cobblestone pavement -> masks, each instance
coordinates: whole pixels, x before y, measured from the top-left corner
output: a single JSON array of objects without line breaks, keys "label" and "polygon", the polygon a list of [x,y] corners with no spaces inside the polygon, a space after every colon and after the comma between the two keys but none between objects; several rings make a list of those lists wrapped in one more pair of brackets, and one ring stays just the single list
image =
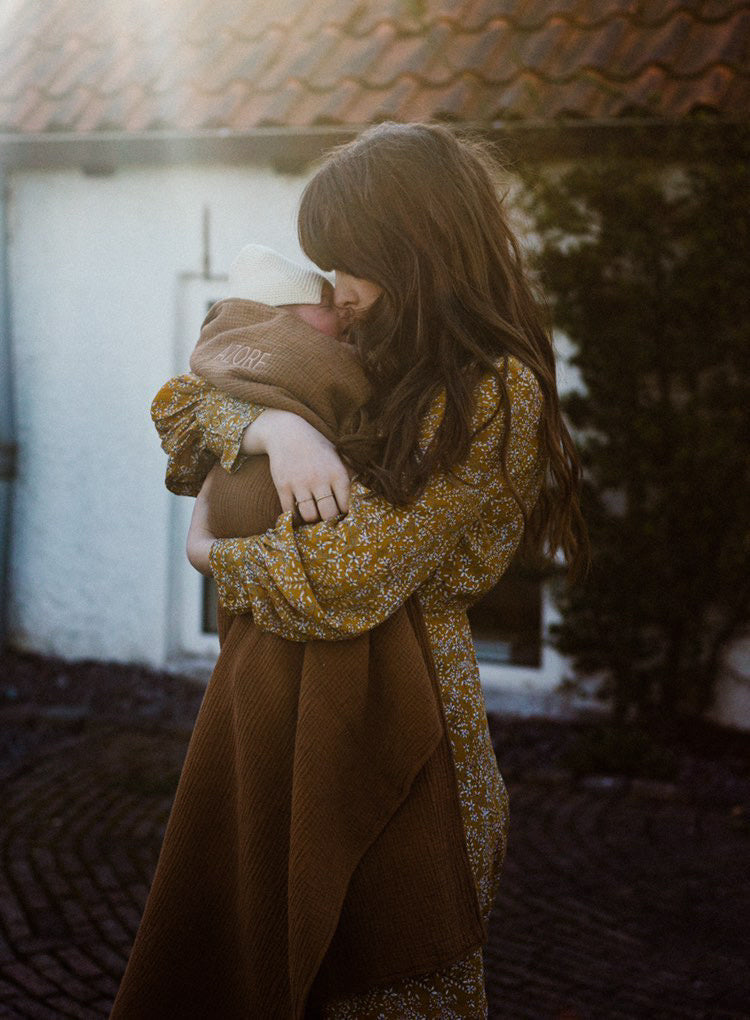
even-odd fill
[{"label": "cobblestone pavement", "polygon": [[[729,764],[717,749],[685,756],[675,781],[656,782],[597,775],[577,777],[559,765],[561,750],[575,728],[567,724],[491,717],[492,732],[511,799],[511,837],[485,959],[491,1020],[598,1020],[602,1018],[653,1018],[737,1020],[750,1017],[750,855],[750,776],[738,757],[749,744],[740,740]],[[30,704],[16,661],[12,693],[0,708],[0,769],[4,770],[0,876],[0,1016],[16,1018],[107,1017],[150,884],[200,690],[167,675],[98,667],[95,699],[79,675],[57,684],[62,666],[28,659],[22,665],[46,680]]]}]

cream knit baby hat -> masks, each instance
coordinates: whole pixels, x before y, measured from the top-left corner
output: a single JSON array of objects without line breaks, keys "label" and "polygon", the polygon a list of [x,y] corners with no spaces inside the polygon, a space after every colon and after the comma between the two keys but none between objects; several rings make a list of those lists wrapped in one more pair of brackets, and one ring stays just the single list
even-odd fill
[{"label": "cream knit baby hat", "polygon": [[322,290],[326,277],[314,270],[295,263],[270,248],[256,244],[250,244],[242,248],[230,267],[229,280],[229,296],[275,306],[291,304],[319,304],[322,297]]}]

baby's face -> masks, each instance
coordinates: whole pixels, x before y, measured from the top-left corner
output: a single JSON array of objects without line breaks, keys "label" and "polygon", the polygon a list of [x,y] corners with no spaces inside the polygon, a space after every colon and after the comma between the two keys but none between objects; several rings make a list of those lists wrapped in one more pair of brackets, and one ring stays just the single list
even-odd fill
[{"label": "baby's face", "polygon": [[333,303],[333,289],[327,280],[322,289],[322,298],[320,304],[298,304],[281,306],[294,314],[313,328],[329,336],[338,338],[340,330],[340,321],[335,307]]}]

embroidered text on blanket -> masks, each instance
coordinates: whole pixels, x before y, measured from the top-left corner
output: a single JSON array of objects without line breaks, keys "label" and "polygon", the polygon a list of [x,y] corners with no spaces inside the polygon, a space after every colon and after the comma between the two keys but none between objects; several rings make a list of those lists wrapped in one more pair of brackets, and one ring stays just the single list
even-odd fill
[{"label": "embroidered text on blanket", "polygon": [[238,344],[230,344],[225,349],[215,356],[214,360],[230,364],[234,366],[256,369],[268,368],[269,351],[264,352],[256,348],[252,349],[246,346]]}]

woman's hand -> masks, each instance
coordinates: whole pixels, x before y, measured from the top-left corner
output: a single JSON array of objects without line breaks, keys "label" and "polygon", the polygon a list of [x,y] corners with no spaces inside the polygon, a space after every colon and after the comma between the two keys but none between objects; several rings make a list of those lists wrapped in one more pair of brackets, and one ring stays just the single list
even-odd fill
[{"label": "woman's hand", "polygon": [[348,512],[350,491],[350,475],[332,443],[301,417],[291,412],[267,408],[244,432],[241,447],[242,452],[249,455],[264,453],[268,455],[271,474],[283,511],[297,511],[302,520],[308,523],[329,519]]},{"label": "woman's hand", "polygon": [[186,548],[188,560],[195,569],[206,576],[211,576],[209,557],[212,544],[217,539],[208,529],[208,511],[207,498],[205,494],[205,482],[195,500],[193,512],[187,538]]}]

